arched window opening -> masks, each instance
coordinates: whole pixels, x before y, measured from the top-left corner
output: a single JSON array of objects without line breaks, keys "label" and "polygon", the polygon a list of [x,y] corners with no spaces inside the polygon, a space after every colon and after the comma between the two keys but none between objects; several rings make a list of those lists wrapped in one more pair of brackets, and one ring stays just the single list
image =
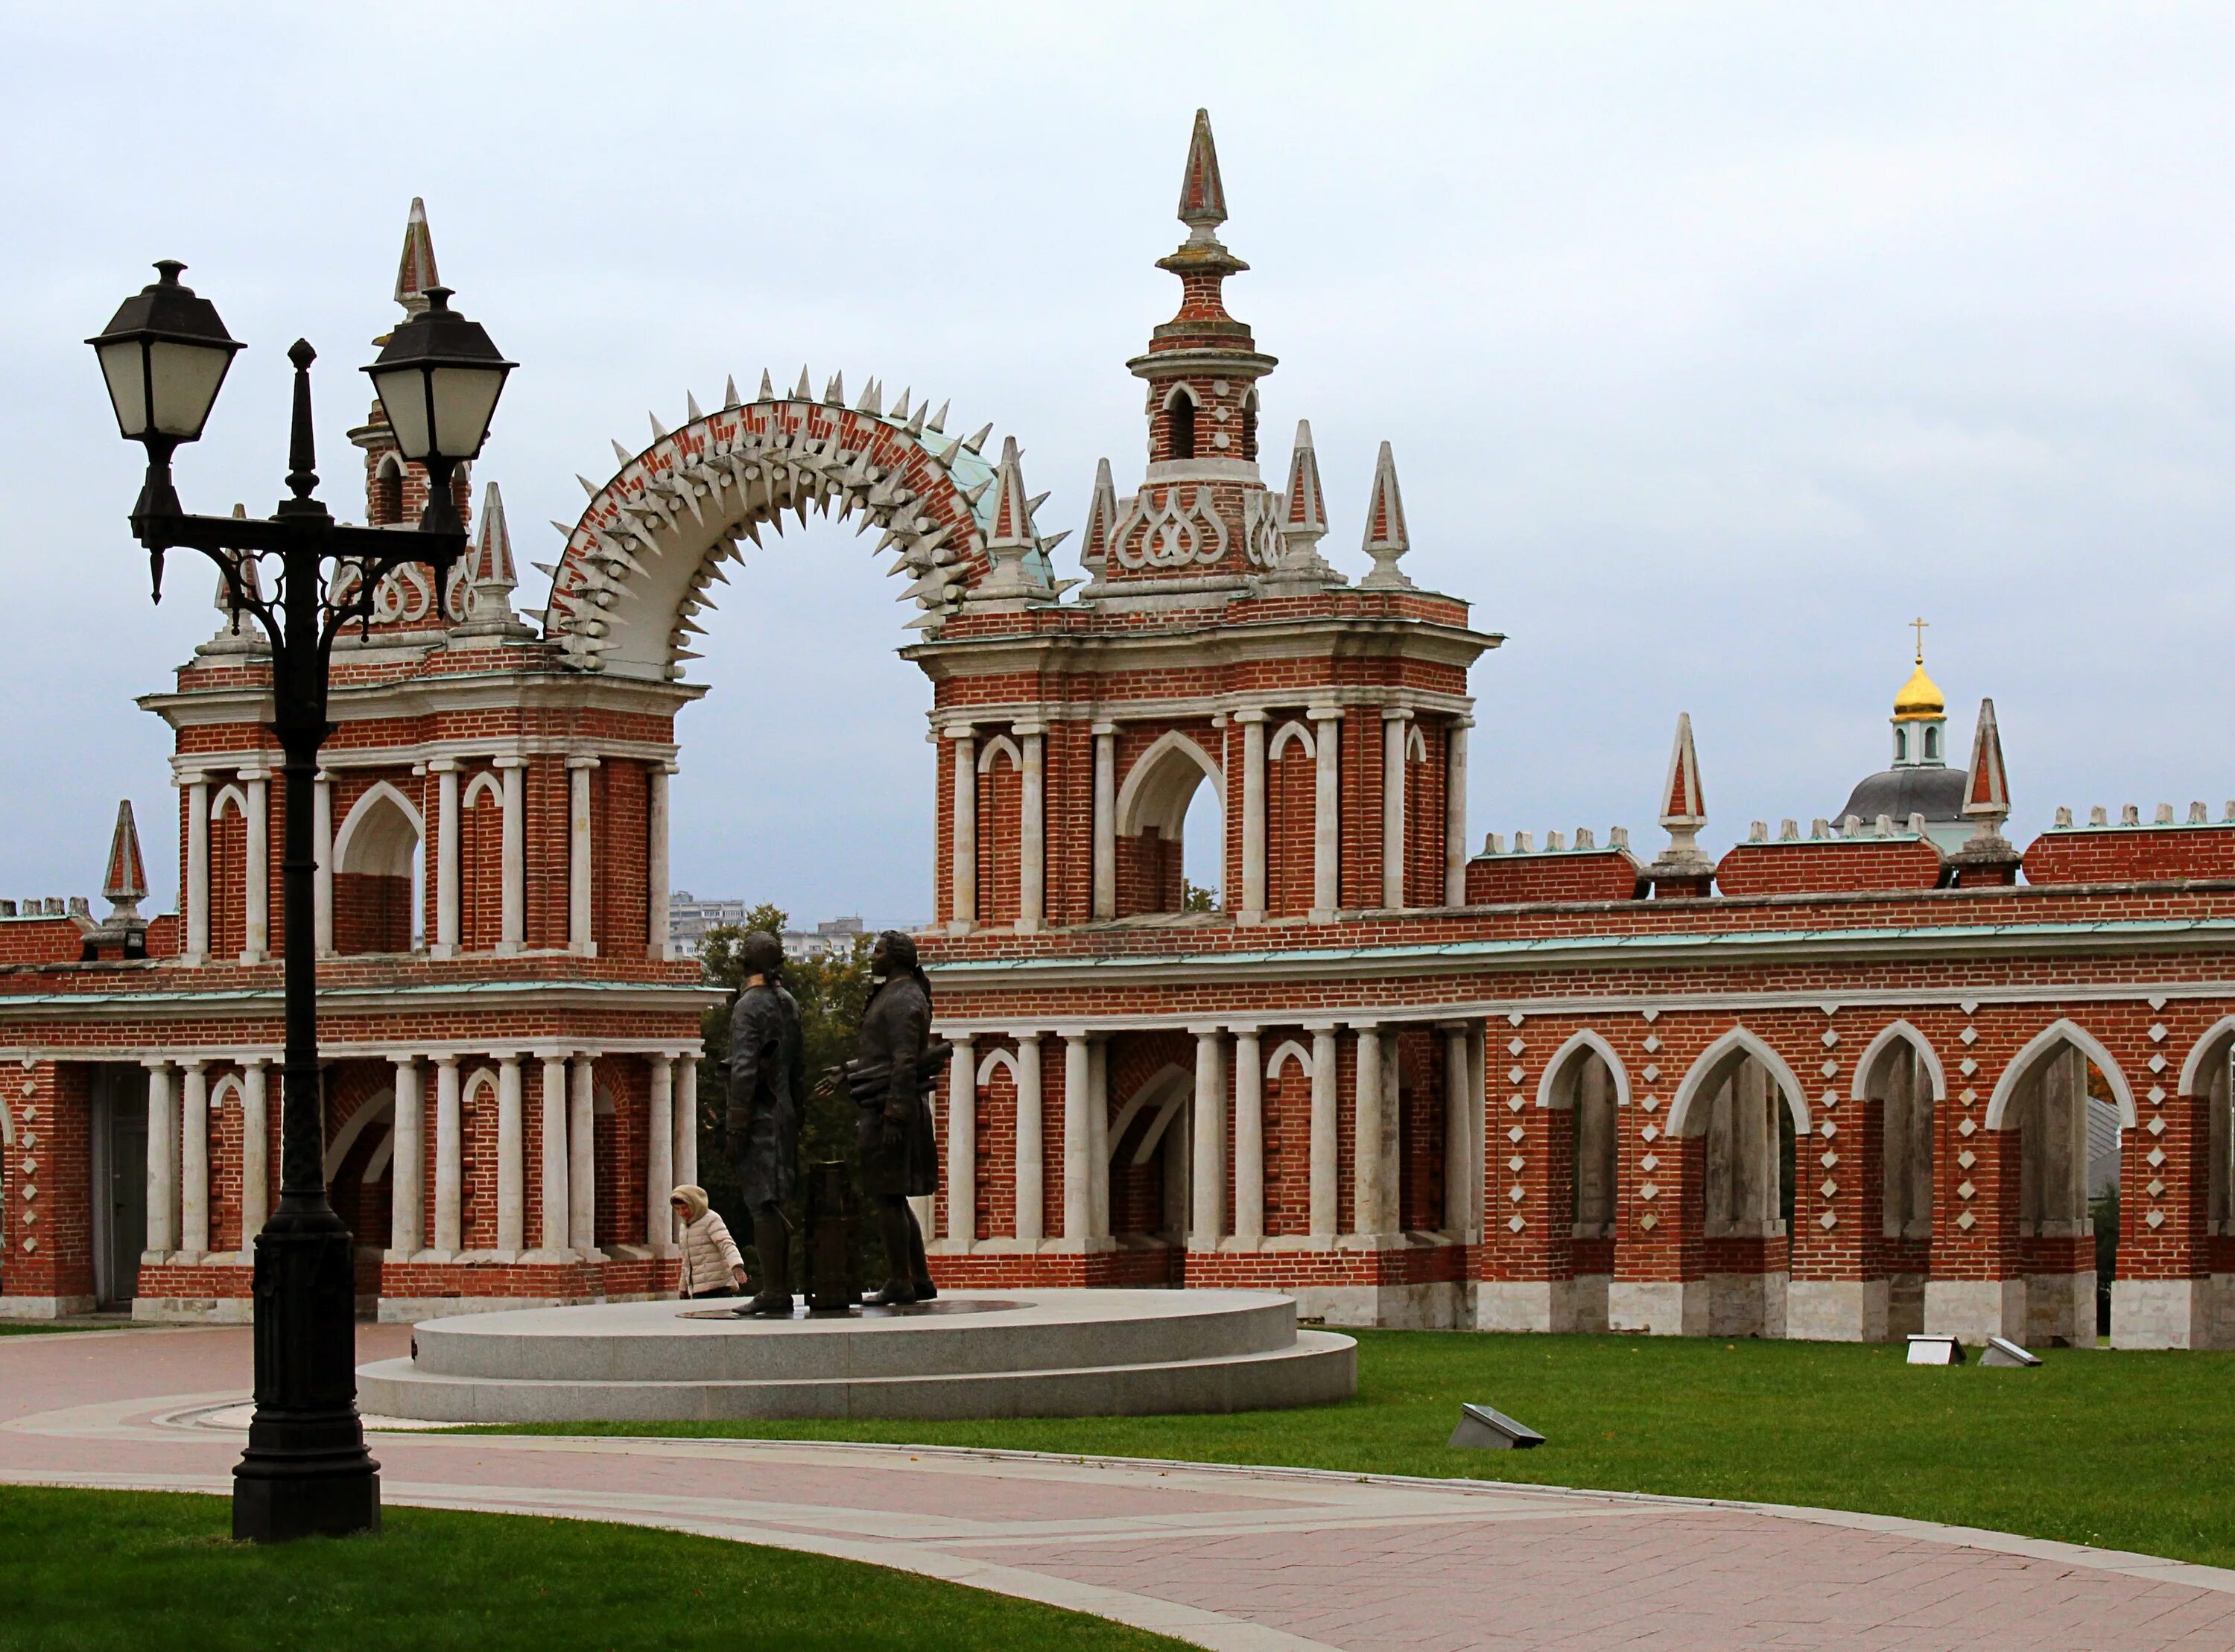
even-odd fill
[{"label": "arched window opening", "polygon": [[1167,458],[1176,460],[1191,460],[1196,456],[1196,404],[1192,393],[1183,385],[1176,387],[1166,402]]},{"label": "arched window opening", "polygon": [[1156,740],[1133,763],[1119,789],[1117,813],[1118,916],[1215,910],[1222,885],[1224,840],[1222,810],[1223,783],[1218,767],[1204,748],[1186,734],[1174,729]]},{"label": "arched window opening", "polygon": [[1800,1138],[1806,1128],[1805,1105],[1789,1069],[1752,1035],[1738,1028],[1709,1048],[1681,1087],[1668,1126],[1671,1137],[1701,1137],[1701,1213],[1707,1247],[1708,1313],[1711,1335],[1781,1337],[1786,1334],[1786,1284],[1791,1273],[1793,1184]]},{"label": "arched window opening", "polygon": [[1254,389],[1244,396],[1242,408],[1242,456],[1245,460],[1255,462],[1258,456],[1258,422],[1259,398]]},{"label": "arched window opening", "polygon": [[2061,1037],[2030,1060],[2010,1096],[2002,1126],[2020,1131],[2019,1238],[2026,1270],[2026,1327],[2029,1338],[2054,1346],[2092,1346],[2097,1335],[2109,1333],[2120,1223],[2121,1112],[2108,1077],[2076,1041]]},{"label": "arched window opening", "polygon": [[370,515],[372,526],[391,526],[402,522],[403,516],[403,477],[401,465],[394,454],[388,454],[381,460],[372,485]]},{"label": "arched window opening", "polygon": [[1908,730],[1904,728],[1897,728],[1895,731],[1895,746],[1894,757],[1897,763],[1907,762],[1908,759]]},{"label": "arched window opening", "polygon": [[396,788],[382,782],[358,800],[336,835],[332,936],[337,953],[410,952],[418,944],[421,930],[421,826]]},{"label": "arched window opening", "polygon": [[1222,908],[1224,870],[1224,824],[1221,800],[1214,788],[1198,783],[1187,810],[1182,829],[1183,887],[1180,911],[1209,911]]},{"label": "arched window opening", "polygon": [[1861,1094],[1878,1107],[1881,1144],[1878,1214],[1886,1270],[1889,1336],[1896,1338],[1924,1331],[1924,1290],[1930,1269],[1933,1198],[1935,1087],[1931,1073],[1917,1044],[1897,1031],[1868,1062],[1863,1074]]},{"label": "arched window opening", "polygon": [[1929,727],[1924,730],[1924,760],[1928,762],[1937,761],[1940,759],[1939,729]]}]

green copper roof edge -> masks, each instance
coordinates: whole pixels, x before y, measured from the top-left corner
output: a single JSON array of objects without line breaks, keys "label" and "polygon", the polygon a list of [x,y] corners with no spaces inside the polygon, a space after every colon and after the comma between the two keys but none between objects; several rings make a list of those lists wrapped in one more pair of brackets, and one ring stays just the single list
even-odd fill
[{"label": "green copper roof edge", "polygon": [[[410,996],[455,996],[462,992],[514,994],[545,990],[718,996],[724,989],[713,986],[586,981],[461,982],[456,986],[424,985],[389,988],[365,987],[320,988],[318,996],[322,1004],[336,1000]],[[154,1005],[186,1002],[213,1004],[279,1000],[283,990],[276,986],[268,989],[239,988],[205,991],[100,992],[15,995],[0,992],[0,1013],[14,1007],[129,1002]]]}]

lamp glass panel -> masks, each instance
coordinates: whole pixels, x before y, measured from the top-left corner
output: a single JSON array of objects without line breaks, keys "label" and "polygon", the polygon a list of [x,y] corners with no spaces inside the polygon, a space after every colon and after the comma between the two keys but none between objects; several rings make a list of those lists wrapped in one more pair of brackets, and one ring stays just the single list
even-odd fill
[{"label": "lamp glass panel", "polygon": [[200,436],[232,357],[229,349],[158,340],[149,343],[149,375],[153,389],[154,425],[158,434],[189,441]]},{"label": "lamp glass panel", "polygon": [[141,339],[134,337],[101,344],[96,350],[122,436],[135,440],[147,434],[147,403]]},{"label": "lamp glass panel", "polygon": [[426,395],[422,371],[417,367],[405,367],[372,374],[375,389],[403,457],[413,461],[423,460],[430,448]]},{"label": "lamp glass panel", "polygon": [[432,374],[437,450],[444,455],[460,459],[471,458],[479,452],[506,375],[502,369],[441,367]]}]

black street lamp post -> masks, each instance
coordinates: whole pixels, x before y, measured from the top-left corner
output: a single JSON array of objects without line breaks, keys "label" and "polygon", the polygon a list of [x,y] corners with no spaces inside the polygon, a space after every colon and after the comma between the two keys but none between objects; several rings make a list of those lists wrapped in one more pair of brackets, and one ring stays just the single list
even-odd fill
[{"label": "black street lamp post", "polygon": [[147,447],[147,477],[129,521],[148,552],[156,600],[167,547],[200,549],[219,566],[233,611],[252,613],[271,642],[273,733],[284,756],[282,888],[285,1035],[281,1198],[254,1244],[254,1410],[246,1448],[235,1470],[234,1537],[266,1542],[379,1527],[378,1465],[369,1456],[355,1402],[353,1239],[326,1197],[317,1021],[311,798],[319,749],[331,729],[326,715],[331,646],[344,625],[368,621],[381,579],[407,563],[426,564],[440,592],[467,539],[449,486],[456,466],[478,454],[510,364],[478,325],[449,310],[447,289],[429,292],[430,308],[397,327],[369,372],[405,457],[425,466],[430,494],[416,532],[338,524],[318,500],[308,372],[316,353],[300,340],[288,352],[295,369],[287,498],[268,519],[190,514],[183,512],[169,473],[173,450],[199,437],[236,350],[213,305],[178,283],[181,264],[162,261],[160,280],[124,303],[95,346],[123,435]]}]

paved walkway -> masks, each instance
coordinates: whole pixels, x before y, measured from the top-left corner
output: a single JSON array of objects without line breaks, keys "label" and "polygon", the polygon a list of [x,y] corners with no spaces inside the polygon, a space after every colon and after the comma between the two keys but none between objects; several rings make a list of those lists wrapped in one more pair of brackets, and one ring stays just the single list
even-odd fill
[{"label": "paved walkway", "polygon": [[[389,1503],[622,1520],[871,1561],[1092,1612],[1218,1649],[1748,1648],[2114,1649],[2235,1647],[2235,1571],[1878,1517],[1427,1481],[959,1451],[785,1443],[462,1436],[383,1432],[374,1443]],[[246,1329],[226,1328],[0,1338],[0,1482],[228,1491],[252,1359]],[[361,1360],[405,1353],[403,1327],[363,1327]]]}]

